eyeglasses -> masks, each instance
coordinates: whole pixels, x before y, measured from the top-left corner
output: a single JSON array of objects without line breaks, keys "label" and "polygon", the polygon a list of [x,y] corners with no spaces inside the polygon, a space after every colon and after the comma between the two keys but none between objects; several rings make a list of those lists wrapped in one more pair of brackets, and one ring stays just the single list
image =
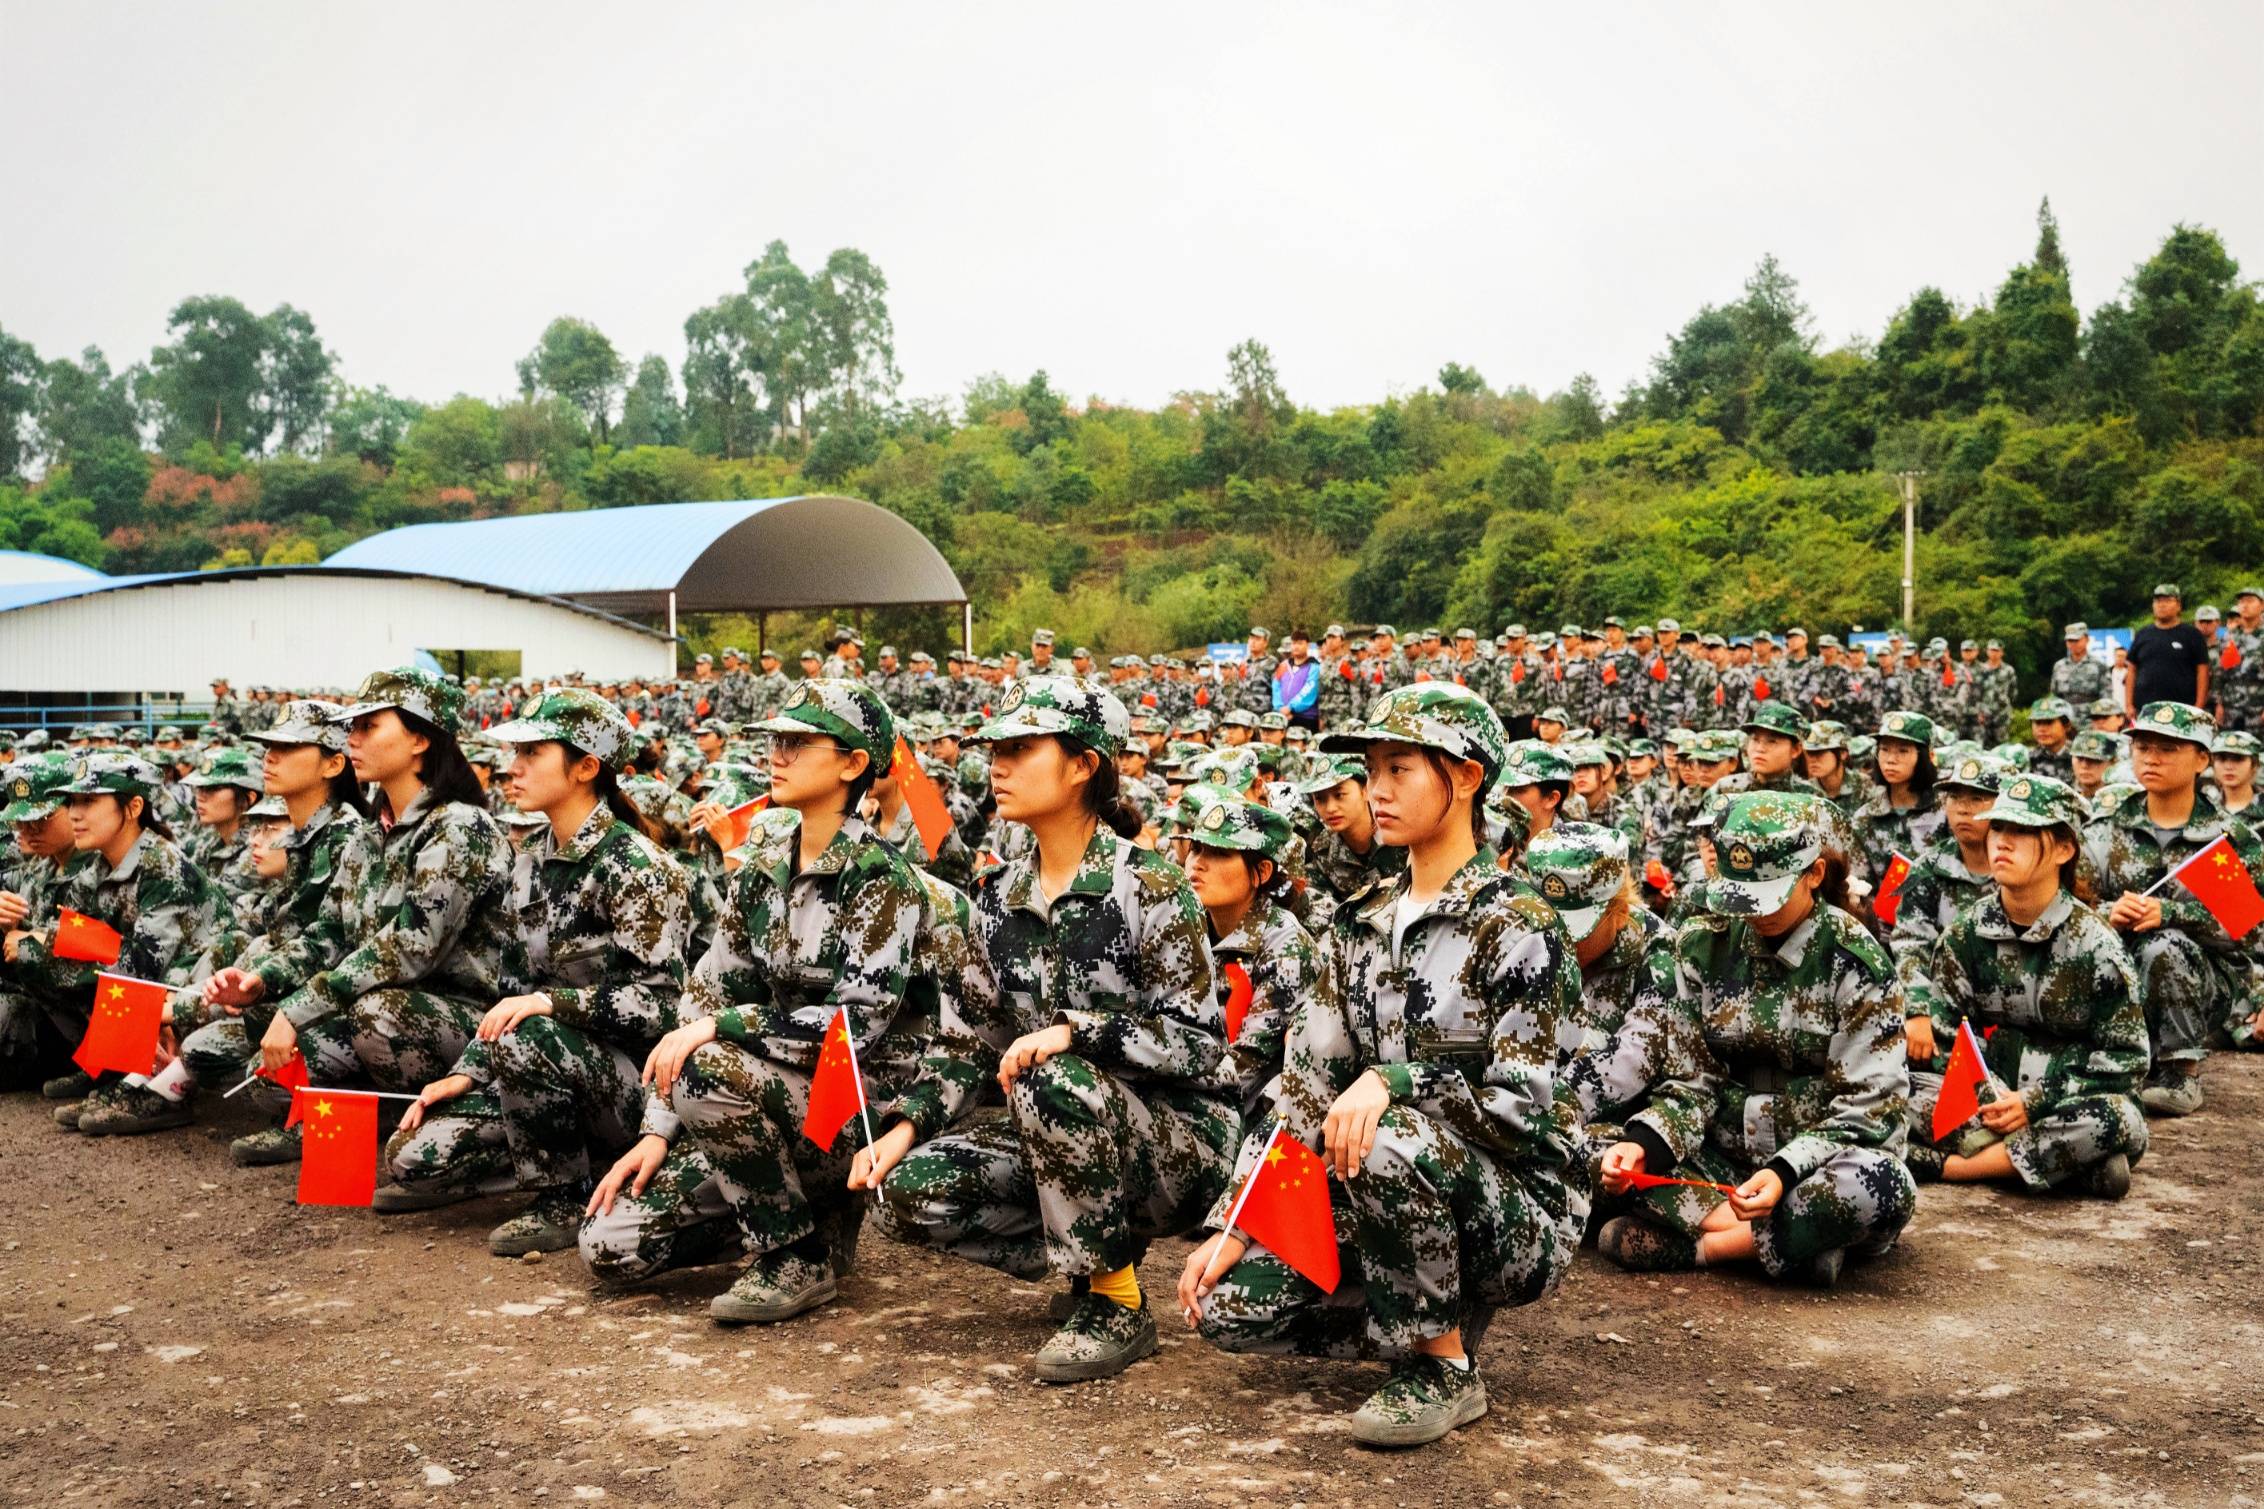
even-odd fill
[{"label": "eyeglasses", "polygon": [[824,749],[843,754],[851,752],[836,745],[797,735],[773,735],[766,740],[766,757],[770,763],[783,766],[793,764],[804,752],[815,749]]}]

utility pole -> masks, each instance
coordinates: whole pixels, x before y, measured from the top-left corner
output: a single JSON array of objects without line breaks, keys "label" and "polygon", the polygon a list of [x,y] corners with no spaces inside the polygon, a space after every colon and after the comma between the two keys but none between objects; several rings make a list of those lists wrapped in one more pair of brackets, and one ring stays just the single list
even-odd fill
[{"label": "utility pole", "polygon": [[1914,614],[1915,541],[1915,517],[1918,493],[1918,482],[1923,473],[1918,471],[1903,471],[1896,474],[1903,503],[1903,534],[1902,611],[1903,633],[1915,635],[1917,631]]}]

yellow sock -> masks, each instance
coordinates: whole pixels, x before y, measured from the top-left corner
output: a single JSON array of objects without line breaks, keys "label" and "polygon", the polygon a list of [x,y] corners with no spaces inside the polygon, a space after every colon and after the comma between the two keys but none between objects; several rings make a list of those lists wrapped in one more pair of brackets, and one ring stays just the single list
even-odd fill
[{"label": "yellow sock", "polygon": [[1093,1275],[1090,1279],[1091,1292],[1104,1297],[1129,1310],[1138,1310],[1141,1305],[1141,1293],[1135,1266],[1129,1264],[1111,1273]]}]

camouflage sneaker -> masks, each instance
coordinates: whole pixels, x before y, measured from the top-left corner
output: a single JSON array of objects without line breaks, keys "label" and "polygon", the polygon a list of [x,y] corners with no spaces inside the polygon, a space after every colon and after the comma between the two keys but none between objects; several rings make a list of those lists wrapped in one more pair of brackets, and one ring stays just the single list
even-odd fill
[{"label": "camouflage sneaker", "polygon": [[1351,1434],[1357,1443],[1377,1447],[1403,1447],[1438,1441],[1453,1430],[1482,1418],[1488,1407],[1485,1387],[1475,1365],[1459,1369],[1438,1358],[1412,1357],[1396,1363],[1387,1381],[1353,1414]]},{"label": "camouflage sneaker", "polygon": [[1058,1324],[1067,1322],[1075,1312],[1078,1305],[1090,1292],[1090,1277],[1083,1275],[1071,1277],[1069,1289],[1053,1294],[1049,1299],[1047,1307],[1047,1318]]},{"label": "camouflage sneaker", "polygon": [[77,1123],[77,1130],[90,1135],[137,1135],[185,1126],[194,1122],[194,1110],[187,1097],[172,1101],[144,1086],[121,1084],[105,1094],[98,1105],[90,1098]]},{"label": "camouflage sneaker", "polygon": [[865,1206],[860,1203],[844,1209],[818,1223],[821,1234],[826,1237],[830,1262],[836,1279],[848,1277],[855,1271],[859,1239],[866,1212]]},{"label": "camouflage sneaker", "polygon": [[94,1106],[91,1097],[57,1106],[53,1113],[54,1123],[62,1130],[76,1132],[81,1115]]},{"label": "camouflage sneaker", "polygon": [[1597,1246],[1599,1253],[1625,1270],[1641,1272],[1687,1270],[1696,1267],[1697,1250],[1695,1237],[1665,1229],[1635,1217],[1621,1216],[1609,1221],[1598,1231]]},{"label": "camouflage sneaker", "polygon": [[498,1225],[490,1232],[488,1243],[492,1255],[517,1258],[531,1252],[542,1254],[576,1247],[584,1205],[571,1191],[552,1190],[539,1193],[527,1209]]},{"label": "camouflage sneaker", "polygon": [[2100,1162],[2085,1172],[2080,1181],[2084,1192],[2092,1196],[2112,1201],[2122,1199],[2129,1191],[2131,1180],[2131,1167],[2128,1155],[2116,1154]]},{"label": "camouflage sneaker", "polygon": [[440,1208],[489,1195],[509,1193],[518,1188],[516,1175],[506,1173],[470,1184],[440,1180],[422,1181],[412,1184],[389,1183],[378,1187],[373,1194],[371,1210],[383,1214],[405,1213]]},{"label": "camouflage sneaker", "polygon": [[93,1089],[95,1081],[83,1072],[75,1069],[65,1074],[45,1081],[40,1088],[44,1099],[59,1101],[84,1099]]},{"label": "camouflage sneaker", "polygon": [[1155,1351],[1159,1341],[1151,1307],[1144,1303],[1139,1310],[1128,1309],[1114,1301],[1088,1292],[1077,1300],[1066,1323],[1036,1353],[1033,1372],[1040,1381],[1052,1383],[1091,1381],[1114,1376]]},{"label": "camouflage sneaker", "polygon": [[229,1149],[231,1160],[239,1167],[269,1166],[298,1162],[301,1157],[301,1128],[296,1125],[289,1128],[272,1128],[233,1139]]},{"label": "camouflage sneaker", "polygon": [[760,1255],[729,1289],[710,1302],[711,1318],[723,1324],[768,1324],[786,1320],[833,1300],[837,1294],[836,1276],[828,1263],[809,1260],[787,1247]]},{"label": "camouflage sneaker", "polygon": [[2161,1116],[2178,1117],[2188,1115],[2202,1109],[2205,1100],[2197,1068],[2190,1071],[2164,1070],[2141,1090],[2140,1099],[2145,1112]]}]

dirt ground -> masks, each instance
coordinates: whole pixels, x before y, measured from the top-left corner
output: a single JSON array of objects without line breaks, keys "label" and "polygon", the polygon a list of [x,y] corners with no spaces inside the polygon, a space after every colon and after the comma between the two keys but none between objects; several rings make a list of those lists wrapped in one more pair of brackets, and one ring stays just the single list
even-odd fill
[{"label": "dirt ground", "polygon": [[[1150,1504],[2235,1505],[2264,1503],[2264,1156],[2252,1131],[2264,1114],[2264,1059],[2217,1057],[2207,1070],[2208,1111],[2161,1124],[2129,1198],[2118,1205],[1929,1186],[1901,1250],[1824,1296],[1732,1274],[1628,1277],[1586,1254],[1558,1298],[1497,1322],[1482,1356],[1493,1412],[1438,1447],[1384,1456],[1351,1445],[1342,1422],[1380,1375],[1373,1367],[1223,1357],[1169,1321],[1160,1355],[1113,1382],[1061,1390],[1032,1381],[1027,1357],[1045,1337],[1044,1292],[868,1236],[841,1303],[773,1330],[722,1330],[704,1312],[728,1269],[680,1273],[652,1292],[599,1297],[570,1253],[527,1264],[489,1258],[480,1238],[508,1201],[402,1217],[294,1208],[292,1169],[234,1170],[224,1140],[251,1120],[230,1106],[187,1134],[93,1141],[57,1132],[35,1097],[0,1100],[7,1180],[0,1196],[0,1502],[45,1505],[471,1504],[498,1500],[702,1504]],[[1168,1292],[1185,1250],[1171,1243],[1150,1255],[1143,1282]]]}]

